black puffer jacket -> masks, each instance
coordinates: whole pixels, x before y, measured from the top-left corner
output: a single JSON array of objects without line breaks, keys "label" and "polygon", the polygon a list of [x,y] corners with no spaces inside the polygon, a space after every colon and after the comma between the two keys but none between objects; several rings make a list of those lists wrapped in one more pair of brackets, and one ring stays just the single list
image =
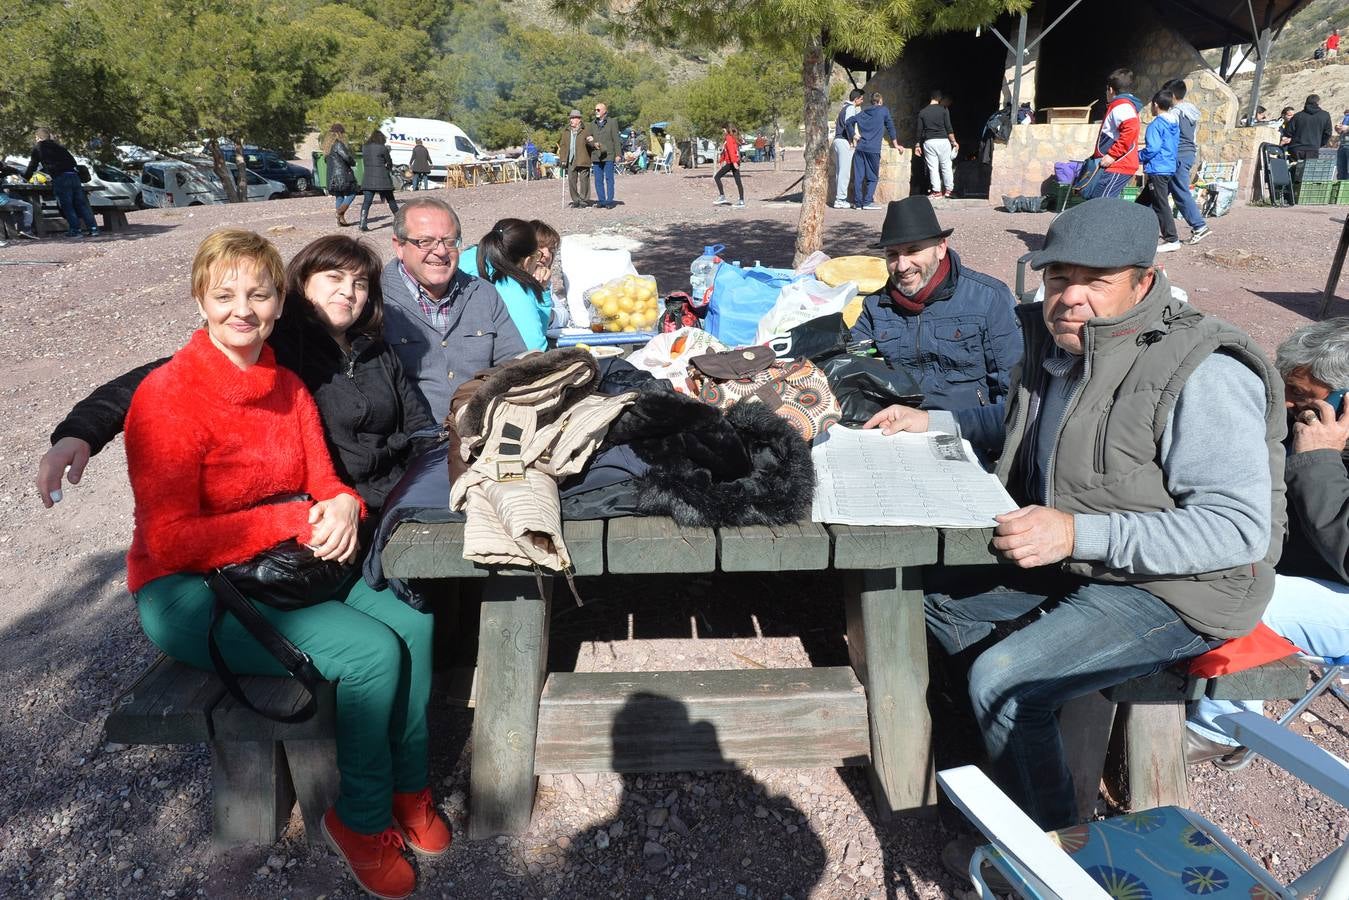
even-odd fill
[{"label": "black puffer jacket", "polygon": [[343,141],[337,139],[330,148],[327,154],[327,191],[333,195],[348,195],[356,193],[359,189],[353,171],[355,161],[347,144]]},{"label": "black puffer jacket", "polygon": [[[385,342],[358,336],[346,355],[320,326],[303,316],[281,317],[269,340],[280,364],[298,374],[315,398],[337,474],[358,491],[372,513],[382,507],[388,494],[416,455],[436,443],[438,430],[420,393],[406,378],[397,357]],[[86,440],[95,454],[121,431],[134,391],[149,372],[168,360],[158,360],[122,375],[81,401],[52,433],[52,442],[68,436]]]},{"label": "black puffer jacket", "polygon": [[363,158],[362,191],[394,190],[392,175],[393,165],[387,144],[376,142],[368,142],[363,146],[362,153]]}]

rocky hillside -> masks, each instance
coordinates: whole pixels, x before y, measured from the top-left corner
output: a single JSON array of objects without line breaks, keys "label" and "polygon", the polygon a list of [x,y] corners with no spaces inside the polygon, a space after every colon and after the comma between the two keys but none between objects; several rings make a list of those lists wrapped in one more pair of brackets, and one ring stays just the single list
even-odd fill
[{"label": "rocky hillside", "polygon": [[[1349,31],[1349,6],[1342,0],[1314,0],[1292,17],[1271,49],[1271,63],[1310,60],[1315,49],[1326,37],[1332,28],[1338,27],[1343,38]],[[1347,48],[1341,47],[1341,54],[1345,53]]]},{"label": "rocky hillside", "polygon": [[[1323,108],[1331,112],[1333,121],[1338,122],[1345,110],[1349,109],[1349,58],[1343,52],[1336,60],[1315,61],[1310,59],[1273,65],[1267,68],[1262,86],[1260,103],[1274,115],[1286,105],[1301,109],[1307,96],[1311,94],[1320,94]],[[1250,74],[1242,74],[1233,79],[1232,86],[1244,103],[1249,96],[1252,78]]]}]

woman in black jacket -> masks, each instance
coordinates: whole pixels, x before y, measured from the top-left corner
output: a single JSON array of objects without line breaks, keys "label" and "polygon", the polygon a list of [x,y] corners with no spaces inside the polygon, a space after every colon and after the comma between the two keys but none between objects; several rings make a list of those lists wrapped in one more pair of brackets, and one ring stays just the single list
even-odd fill
[{"label": "woman in black jacket", "polygon": [[398,206],[393,193],[394,186],[392,177],[393,165],[383,132],[375,129],[362,149],[363,163],[362,189],[364,196],[360,217],[360,231],[368,231],[367,216],[376,194],[386,201],[392,213],[396,214]]},{"label": "woman in black jacket", "polygon": [[338,224],[343,227],[353,224],[345,220],[345,214],[354,201],[358,188],[354,173],[355,160],[346,141],[345,127],[339,123],[334,123],[323,139],[321,147],[326,157],[327,189],[329,194],[334,197]]},{"label": "woman in black jacket", "polygon": [[[381,266],[377,253],[359,241],[340,235],[327,235],[305,246],[287,265],[285,310],[268,340],[279,363],[298,374],[315,398],[338,476],[357,490],[371,512],[366,521],[372,530],[388,494],[416,456],[439,441],[439,426],[433,421],[424,398],[405,375],[397,356],[380,336],[384,306],[379,281]],[[59,499],[61,476],[70,465],[72,482],[77,481],[88,459],[121,432],[131,398],[144,376],[167,360],[158,360],[120,376],[81,401],[51,435],[53,445],[39,466],[38,489],[45,506]],[[362,545],[368,546],[368,528],[362,528]]]}]

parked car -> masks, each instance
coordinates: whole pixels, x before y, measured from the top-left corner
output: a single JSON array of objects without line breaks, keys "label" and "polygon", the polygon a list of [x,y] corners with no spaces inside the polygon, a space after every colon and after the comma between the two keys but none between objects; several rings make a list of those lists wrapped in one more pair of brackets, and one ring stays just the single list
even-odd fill
[{"label": "parked car", "polygon": [[[154,161],[143,166],[139,184],[142,201],[148,207],[177,207],[225,203],[227,197],[223,184],[210,168],[180,161]],[[286,189],[284,184],[263,178],[249,169],[247,176],[247,200],[266,200],[284,196]]]},{"label": "parked car", "polygon": [[267,179],[283,184],[288,192],[296,194],[308,193],[314,183],[312,170],[287,161],[274,151],[245,148],[246,167]]}]

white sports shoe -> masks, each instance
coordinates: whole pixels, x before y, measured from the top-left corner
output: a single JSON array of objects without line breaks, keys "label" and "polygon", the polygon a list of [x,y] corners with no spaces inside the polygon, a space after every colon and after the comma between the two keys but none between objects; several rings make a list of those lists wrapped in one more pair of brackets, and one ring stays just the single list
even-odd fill
[{"label": "white sports shoe", "polygon": [[1184,245],[1177,240],[1160,244],[1159,245],[1156,250],[1157,253],[1166,253],[1175,251],[1181,249]]}]

